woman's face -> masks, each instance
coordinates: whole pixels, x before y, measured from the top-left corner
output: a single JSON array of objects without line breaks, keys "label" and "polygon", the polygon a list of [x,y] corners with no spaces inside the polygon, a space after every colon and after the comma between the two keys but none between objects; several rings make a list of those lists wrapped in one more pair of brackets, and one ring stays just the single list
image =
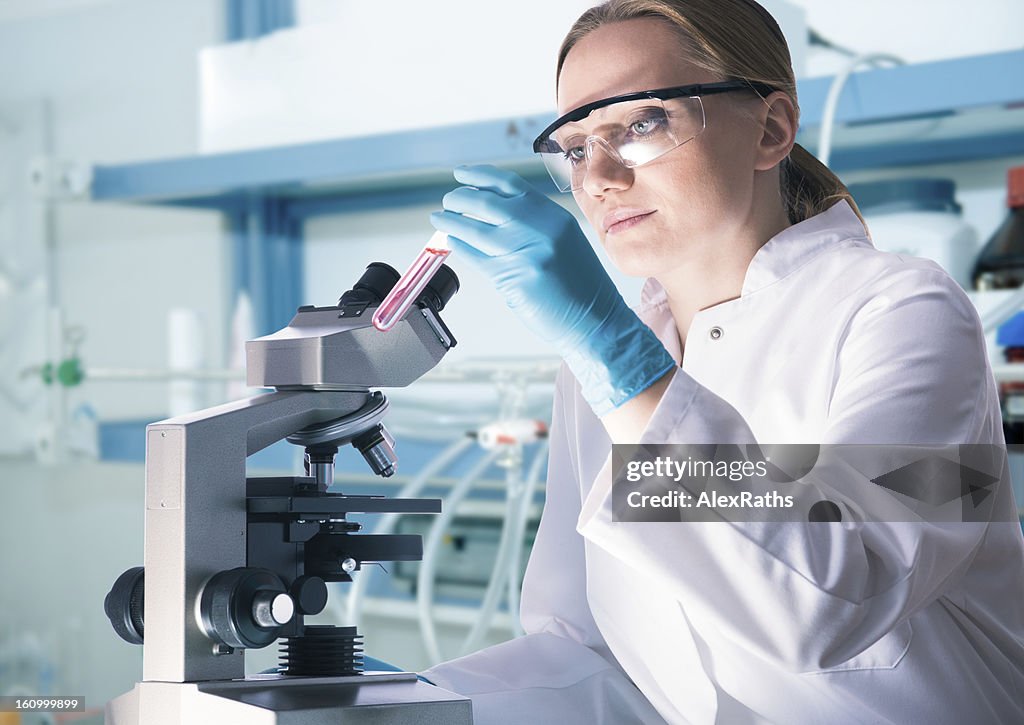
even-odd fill
[{"label": "woman's face", "polygon": [[[702,97],[707,127],[696,138],[639,167],[628,169],[613,160],[596,144],[583,188],[573,192],[578,204],[599,235],[613,262],[628,275],[657,277],[689,263],[702,270],[725,255],[742,255],[745,250],[739,235],[752,213],[758,127],[750,112],[742,112],[742,104],[761,101],[743,92]],[[681,60],[682,50],[678,37],[665,21],[651,17],[606,24],[588,34],[570,50],[559,77],[558,108],[560,115],[592,101],[637,91],[724,80]],[[609,224],[624,215],[633,217],[623,223]]]}]

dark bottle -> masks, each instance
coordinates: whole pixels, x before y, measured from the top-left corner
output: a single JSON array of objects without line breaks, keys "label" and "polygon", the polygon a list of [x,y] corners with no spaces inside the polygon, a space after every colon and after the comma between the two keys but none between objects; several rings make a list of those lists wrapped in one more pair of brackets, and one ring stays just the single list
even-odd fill
[{"label": "dark bottle", "polygon": [[981,251],[972,274],[975,288],[981,290],[1016,288],[1024,285],[1024,166],[1010,168],[1008,175],[1008,203],[1010,214]]}]

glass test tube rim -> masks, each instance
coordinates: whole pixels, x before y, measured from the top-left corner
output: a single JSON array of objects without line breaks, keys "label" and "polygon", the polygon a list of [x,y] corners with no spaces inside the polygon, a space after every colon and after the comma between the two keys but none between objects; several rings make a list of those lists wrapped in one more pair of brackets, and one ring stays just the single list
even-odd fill
[{"label": "glass test tube rim", "polygon": [[449,255],[451,250],[443,247],[432,237],[378,307],[372,318],[373,325],[380,331],[389,331],[400,321]]}]

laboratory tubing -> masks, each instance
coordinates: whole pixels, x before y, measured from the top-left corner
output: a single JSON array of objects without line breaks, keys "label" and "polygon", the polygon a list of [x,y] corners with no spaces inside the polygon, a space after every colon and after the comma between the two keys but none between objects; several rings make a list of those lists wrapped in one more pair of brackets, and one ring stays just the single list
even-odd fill
[{"label": "laboratory tubing", "polygon": [[403,317],[425,288],[451,251],[447,248],[447,235],[441,232],[435,232],[413,262],[378,307],[372,318],[373,325],[380,331],[388,331]]},{"label": "laboratory tubing", "polygon": [[489,450],[505,445],[519,445],[533,443],[547,436],[547,426],[544,421],[532,419],[514,419],[498,421],[487,425],[479,429],[477,436],[478,443],[483,448]]}]

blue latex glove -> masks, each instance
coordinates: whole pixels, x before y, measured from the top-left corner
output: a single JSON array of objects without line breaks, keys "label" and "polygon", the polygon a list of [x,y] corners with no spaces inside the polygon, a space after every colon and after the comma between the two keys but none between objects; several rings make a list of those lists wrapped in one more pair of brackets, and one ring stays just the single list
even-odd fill
[{"label": "blue latex glove", "polygon": [[448,234],[450,247],[490,279],[507,304],[533,332],[555,346],[581,384],[583,395],[598,415],[604,415],[652,385],[676,364],[655,335],[627,306],[573,216],[515,173],[483,165],[455,168],[455,179],[465,185],[447,194],[442,201],[445,211],[432,213],[431,221],[435,228]]}]

